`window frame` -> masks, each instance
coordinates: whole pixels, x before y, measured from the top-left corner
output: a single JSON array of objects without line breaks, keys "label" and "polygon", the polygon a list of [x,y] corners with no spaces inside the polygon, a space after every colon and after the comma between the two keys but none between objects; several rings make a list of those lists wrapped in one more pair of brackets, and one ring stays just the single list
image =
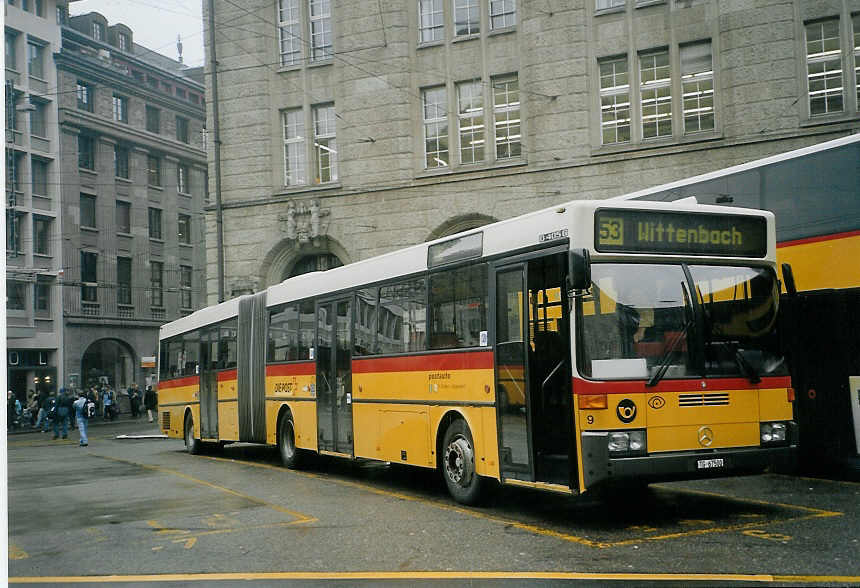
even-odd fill
[{"label": "window frame", "polygon": [[[333,59],[333,33],[332,0],[307,0],[310,59],[311,62],[327,61]],[[315,6],[320,8],[321,12],[314,15]]]},{"label": "window frame", "polygon": [[192,245],[191,234],[191,215],[182,213],[178,213],[177,222],[177,237],[179,244],[186,245]]},{"label": "window frame", "polygon": [[[845,92],[844,65],[843,61],[841,37],[841,21],[840,16],[806,21],[803,28],[803,39],[804,47],[807,109],[808,115],[811,119],[835,115],[846,112],[847,108]],[[814,112],[813,103],[821,98],[813,98],[813,94],[823,96],[824,112]],[[818,27],[822,36],[818,40],[810,41],[809,36],[811,27]],[[822,80],[824,85],[823,89],[812,91],[813,76]],[[836,37],[825,37],[825,27],[830,24],[835,25]],[[810,45],[814,42],[821,43],[821,51],[810,54]],[[830,109],[830,97],[837,98],[836,90],[838,90],[838,108]],[[836,38],[838,48],[827,50],[827,41]],[[838,80],[838,88],[828,88],[828,81]],[[813,73],[809,70],[814,66],[821,66],[824,70]],[[827,69],[832,63],[837,63],[837,69]]]},{"label": "window frame", "polygon": [[[626,55],[602,58],[598,59],[599,97],[600,103],[600,135],[601,145],[610,145],[627,144],[632,141],[632,110],[630,77],[632,73],[630,70],[628,56]],[[606,141],[606,128],[614,128],[615,141]],[[612,71],[610,75],[603,75],[603,66],[612,66]],[[625,72],[619,72],[615,65],[622,62],[625,67]],[[619,139],[621,132],[626,127],[627,135],[626,140]],[[610,108],[613,115],[609,123],[606,122],[606,115]],[[619,85],[619,78],[622,74],[626,76],[626,83]],[[611,78],[613,85],[607,86],[602,85],[607,78]],[[626,109],[626,119],[618,116]],[[619,103],[618,98],[624,96],[627,101]],[[607,105],[604,99],[611,99],[611,104]]]},{"label": "window frame", "polygon": [[180,282],[179,286],[180,294],[179,308],[185,310],[189,310],[193,308],[192,303],[193,277],[193,267],[186,265],[180,265]]},{"label": "window frame", "polygon": [[435,43],[445,40],[445,31],[444,0],[418,0],[418,19],[419,45]]},{"label": "window frame", "polygon": [[94,112],[94,103],[93,86],[92,84],[81,80],[77,80],[76,85],[76,89],[77,109],[89,112]]},{"label": "window frame", "polygon": [[113,93],[112,98],[112,104],[113,120],[116,122],[128,123],[128,98],[117,93]]},{"label": "window frame", "polygon": [[132,305],[133,277],[133,258],[124,256],[117,256],[117,305]]},{"label": "window frame", "polygon": [[30,77],[41,79],[45,79],[45,60],[44,55],[45,45],[33,40],[27,40],[27,72]]},{"label": "window frame", "polygon": [[[659,48],[638,53],[639,91],[639,129],[643,141],[651,141],[674,137],[675,127],[674,123],[673,86],[671,55],[669,48]],[[646,124],[650,125],[653,118],[656,134],[646,136]],[[661,112],[661,105],[669,104],[669,113]],[[662,68],[666,69],[666,77],[658,77]],[[666,64],[658,63],[658,58],[665,56]],[[652,72],[654,79],[646,79],[646,72]],[[653,107],[653,113],[646,114],[646,101],[649,112]],[[668,123],[668,132],[661,132],[661,129],[665,130]]]},{"label": "window frame", "polygon": [[78,134],[78,168],[91,171],[95,171],[96,152],[96,142],[94,137],[86,134]]},{"label": "window frame", "polygon": [[90,251],[80,251],[81,267],[81,302],[98,303],[98,252]]},{"label": "window frame", "polygon": [[336,132],[336,111],[333,103],[314,105],[312,109],[314,139],[314,158],[316,175],[315,182],[321,184],[336,182],[338,178],[338,166]]},{"label": "window frame", "polygon": [[[284,186],[290,186],[307,184],[307,167],[306,138],[304,112],[303,108],[293,108],[281,111],[282,115],[282,125],[284,149]],[[295,174],[289,173],[295,168]],[[292,128],[294,134],[290,134]]]},{"label": "window frame", "polygon": [[475,35],[479,35],[481,31],[481,17],[482,13],[480,0],[451,0],[452,4],[453,32],[455,38],[469,37]]},{"label": "window frame", "polygon": [[[421,88],[423,140],[423,167],[428,170],[441,169],[450,169],[450,140],[447,97],[448,93],[445,84]],[[432,141],[435,149],[427,149]],[[431,156],[434,164],[430,166]]]},{"label": "window frame", "polygon": [[[90,229],[98,229],[97,196],[90,194],[80,193],[80,227]],[[85,224],[85,222],[89,223],[91,220],[91,224]]]},{"label": "window frame", "polygon": [[163,212],[161,208],[149,206],[148,209],[148,231],[149,239],[163,241]]},{"label": "window frame", "polygon": [[175,119],[176,140],[186,144],[188,144],[190,140],[190,119],[177,115]]},{"label": "window frame", "polygon": [[128,180],[130,177],[130,150],[126,147],[119,144],[114,144],[114,169],[115,177]]},{"label": "window frame", "polygon": [[[679,46],[680,73],[679,77],[681,92],[681,115],[683,132],[684,136],[696,133],[712,132],[715,128],[713,48],[711,40],[683,44]],[[701,71],[691,71],[689,63],[685,66],[685,52],[689,53],[700,47],[707,47],[707,54],[709,58],[709,68]],[[693,130],[689,129],[687,123],[692,120],[697,120],[697,128]],[[695,107],[692,111],[694,115],[688,115],[687,104],[695,102]],[[711,106],[706,106],[709,100]],[[711,126],[706,126],[709,120]]]},{"label": "window frame", "polygon": [[[493,109],[493,123],[494,153],[496,161],[511,160],[522,158],[523,151],[522,138],[523,137],[521,103],[520,99],[519,78],[518,74],[506,74],[491,77],[491,85]],[[504,93],[509,96],[507,101],[497,104],[497,96],[498,84],[509,84],[512,82],[516,82],[516,90],[505,88]],[[501,145],[506,145],[507,154],[499,156],[499,149]],[[504,135],[500,135],[499,130],[501,126],[509,129]],[[516,102],[510,102],[510,96],[516,92]],[[519,133],[514,135],[509,131],[513,128],[519,129]],[[511,118],[512,113],[516,113],[516,118]],[[503,114],[504,120],[500,123],[500,118]],[[513,145],[518,146],[513,149]]]},{"label": "window frame", "polygon": [[145,110],[146,118],[145,127],[148,132],[160,134],[161,130],[161,124],[160,117],[161,109],[151,105],[146,105]]},{"label": "window frame", "polygon": [[[486,120],[485,115],[483,82],[479,79],[466,81],[455,84],[457,100],[457,133],[459,144],[458,149],[460,165],[472,165],[486,162]],[[465,153],[471,153],[470,160],[466,162]],[[463,146],[467,144],[472,147]],[[480,146],[475,146],[477,142]]]},{"label": "window frame", "polygon": [[51,243],[52,237],[51,232],[53,221],[52,217],[33,215],[33,255],[51,256]]},{"label": "window frame", "polygon": [[159,155],[149,154],[147,158],[147,182],[149,186],[159,188],[163,187],[162,182],[162,159]]},{"label": "window frame", "polygon": [[[302,60],[302,41],[301,37],[302,21],[301,6],[298,0],[279,0],[276,9],[277,13],[278,43],[279,58],[281,67],[288,67],[300,64]],[[285,15],[289,17],[284,19]]]},{"label": "window frame", "polygon": [[163,262],[154,260],[150,262],[150,284],[151,306],[158,308],[164,308],[164,266]]},{"label": "window frame", "polygon": [[121,234],[131,234],[131,223],[132,203],[124,200],[116,200],[115,211],[115,220],[117,232]]},{"label": "window frame", "polygon": [[[488,10],[489,28],[491,31],[500,30],[511,28],[517,26],[517,15],[516,0],[488,0]],[[498,10],[493,10],[498,6]]]}]

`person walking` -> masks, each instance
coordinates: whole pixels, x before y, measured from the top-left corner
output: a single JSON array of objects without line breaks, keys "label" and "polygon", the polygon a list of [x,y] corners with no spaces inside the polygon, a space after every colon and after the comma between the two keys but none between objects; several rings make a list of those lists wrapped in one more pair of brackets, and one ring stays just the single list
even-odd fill
[{"label": "person walking", "polygon": [[12,390],[8,390],[7,397],[7,426],[9,431],[14,430],[18,422],[18,410],[16,407],[20,406],[20,403]]},{"label": "person walking", "polygon": [[147,386],[147,388],[144,397],[144,405],[147,411],[148,422],[153,423],[153,411],[157,409],[157,395],[151,386]]},{"label": "person walking", "polygon": [[69,420],[73,409],[73,399],[65,388],[61,388],[57,398],[57,415],[54,420],[53,427],[54,434],[53,439],[56,440],[62,432],[62,439],[67,439],[68,433]]},{"label": "person walking", "polygon": [[136,383],[132,383],[128,390],[128,394],[130,403],[131,417],[135,419],[139,418],[140,414],[141,398],[140,392]]},{"label": "person walking", "polygon": [[89,414],[87,405],[90,402],[87,396],[86,390],[82,390],[78,398],[74,403],[74,410],[80,436],[80,440],[79,444],[82,448],[88,446],[88,441],[87,430]]},{"label": "person walking", "polygon": [[44,409],[44,419],[42,425],[42,433],[46,433],[51,426],[56,417],[56,395],[52,388],[45,400]]},{"label": "person walking", "polygon": [[113,390],[109,387],[106,386],[103,390],[102,397],[102,401],[104,413],[103,420],[109,420],[113,421],[115,417],[114,396]]}]

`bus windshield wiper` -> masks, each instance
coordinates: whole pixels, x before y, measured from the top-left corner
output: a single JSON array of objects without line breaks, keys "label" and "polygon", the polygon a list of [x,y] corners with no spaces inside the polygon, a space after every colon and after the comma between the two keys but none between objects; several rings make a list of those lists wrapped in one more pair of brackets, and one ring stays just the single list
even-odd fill
[{"label": "bus windshield wiper", "polygon": [[[681,330],[674,339],[669,342],[658,364],[658,368],[646,383],[646,387],[653,387],[663,378],[670,365],[671,357],[680,341],[686,337],[686,334],[694,322],[694,315],[691,313],[689,318],[685,322]],[[681,282],[682,291],[684,300],[684,309],[687,310],[690,299],[686,284]]]},{"label": "bus windshield wiper", "polygon": [[754,368],[745,357],[742,350],[739,348],[735,351],[734,357],[735,361],[743,375],[747,377],[752,384],[757,384],[761,382],[761,378]]}]

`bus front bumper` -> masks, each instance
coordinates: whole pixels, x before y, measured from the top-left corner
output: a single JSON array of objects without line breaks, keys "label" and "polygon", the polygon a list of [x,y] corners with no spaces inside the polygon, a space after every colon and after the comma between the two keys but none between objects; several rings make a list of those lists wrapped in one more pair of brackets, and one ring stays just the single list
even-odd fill
[{"label": "bus front bumper", "polygon": [[768,447],[767,446],[664,453],[633,457],[610,457],[607,445],[609,432],[600,431],[582,433],[582,451],[585,461],[583,465],[585,488],[589,489],[600,485],[629,482],[654,482],[706,478],[758,473],[770,467],[782,470],[792,469],[796,462],[798,434],[796,423],[791,423],[787,436],[788,445]]}]

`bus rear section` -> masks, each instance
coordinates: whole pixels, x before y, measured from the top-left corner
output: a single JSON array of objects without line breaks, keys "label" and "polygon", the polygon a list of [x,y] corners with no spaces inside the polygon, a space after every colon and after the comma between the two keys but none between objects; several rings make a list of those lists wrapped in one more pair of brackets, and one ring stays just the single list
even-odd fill
[{"label": "bus rear section", "polygon": [[778,280],[772,267],[765,265],[711,265],[697,261],[693,263],[592,263],[592,288],[576,298],[576,374],[573,379],[577,434],[581,441],[580,488],[585,489],[616,482],[641,483],[761,472],[770,466],[792,463],[797,445],[797,429],[793,419],[793,391],[777,333]]}]

